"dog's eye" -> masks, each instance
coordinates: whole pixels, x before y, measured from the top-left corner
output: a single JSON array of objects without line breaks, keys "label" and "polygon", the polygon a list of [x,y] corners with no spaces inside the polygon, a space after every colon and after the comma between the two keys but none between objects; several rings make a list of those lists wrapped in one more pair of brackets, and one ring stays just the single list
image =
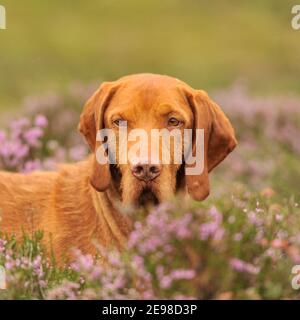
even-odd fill
[{"label": "dog's eye", "polygon": [[115,125],[119,127],[120,126],[126,126],[127,124],[127,122],[123,119],[116,119],[118,120],[114,120],[113,123]]},{"label": "dog's eye", "polygon": [[168,126],[172,127],[176,127],[182,124],[182,122],[177,119],[173,117],[169,119],[168,122]]}]

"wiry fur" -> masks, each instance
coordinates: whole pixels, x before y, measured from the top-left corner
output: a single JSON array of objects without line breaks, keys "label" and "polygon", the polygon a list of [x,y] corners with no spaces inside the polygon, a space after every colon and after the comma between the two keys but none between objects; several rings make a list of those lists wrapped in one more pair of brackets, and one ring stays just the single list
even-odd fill
[{"label": "wiry fur", "polygon": [[119,249],[124,246],[126,238],[130,230],[130,220],[125,216],[120,214],[116,207],[116,202],[118,198],[112,188],[105,192],[99,193],[92,188],[89,181],[89,173],[92,160],[90,156],[87,160],[71,165],[62,165],[57,172],[37,172],[27,175],[12,173],[0,172],[0,212],[1,217],[0,230],[8,234],[14,234],[19,240],[24,232],[30,234],[41,229],[44,233],[44,240],[49,252],[53,249],[57,259],[61,261],[72,256],[72,248],[77,248],[86,253],[96,254],[96,243],[106,247],[115,244]]},{"label": "wiry fur", "polygon": [[[24,232],[31,234],[38,230],[44,231],[44,240],[49,252],[51,248],[59,261],[72,258],[72,248],[78,248],[84,253],[96,254],[96,243],[106,247],[113,245],[123,248],[131,228],[131,220],[119,211],[120,205],[139,204],[139,198],[143,196],[143,191],[150,192],[150,200],[165,201],[169,199],[180,189],[187,191],[195,200],[203,200],[209,194],[209,182],[208,173],[230,153],[236,145],[234,131],[228,119],[218,106],[212,102],[205,92],[193,89],[184,83],[171,77],[149,74],[140,74],[122,78],[116,82],[104,83],[87,102],[81,115],[79,128],[93,153],[85,160],[76,164],[60,166],[57,172],[38,172],[26,175],[14,173],[0,172],[0,231],[9,234],[15,234],[19,239]],[[95,153],[100,144],[96,139],[96,131],[104,127],[114,129],[114,117],[124,118],[129,123],[130,129],[143,128],[149,133],[152,128],[157,129],[167,128],[170,115],[180,117],[182,125],[180,129],[189,128],[195,129],[200,128],[205,130],[204,171],[198,175],[184,176],[183,164],[162,164],[160,175],[150,182],[140,181],[132,174],[129,163],[116,165],[118,173],[112,174],[112,167],[107,164],[99,164],[96,160]],[[171,151],[171,162],[174,155]]]}]

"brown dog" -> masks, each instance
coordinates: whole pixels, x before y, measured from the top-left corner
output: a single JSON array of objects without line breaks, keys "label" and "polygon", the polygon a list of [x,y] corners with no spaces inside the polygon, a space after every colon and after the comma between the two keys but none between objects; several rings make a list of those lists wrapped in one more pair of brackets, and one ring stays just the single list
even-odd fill
[{"label": "brown dog", "polygon": [[[64,165],[56,172],[36,172],[28,175],[0,172],[0,211],[1,219],[0,230],[5,233],[14,234],[19,238],[23,232],[32,233],[37,230],[43,230],[48,248],[51,245],[56,256],[60,261],[63,257],[71,258],[71,248],[79,248],[85,253],[96,254],[95,241],[106,247],[113,244],[120,248],[124,247],[131,225],[129,218],[119,210],[119,204],[142,205],[148,202],[159,203],[167,200],[180,190],[186,190],[195,200],[204,200],[209,193],[209,180],[208,173],[224,159],[236,146],[234,131],[229,121],[221,110],[208,96],[204,91],[195,90],[179,80],[166,76],[147,74],[141,74],[124,77],[115,82],[103,83],[86,104],[80,119],[79,129],[93,153],[84,161],[71,165]],[[129,131],[135,128],[142,128],[148,132],[152,129],[192,129],[199,128],[204,129],[204,169],[201,174],[185,176],[184,165],[176,164],[119,164],[118,159],[116,165],[100,164],[95,158],[96,151],[100,144],[96,138],[97,131],[103,127],[117,131],[122,119],[127,121]]]}]

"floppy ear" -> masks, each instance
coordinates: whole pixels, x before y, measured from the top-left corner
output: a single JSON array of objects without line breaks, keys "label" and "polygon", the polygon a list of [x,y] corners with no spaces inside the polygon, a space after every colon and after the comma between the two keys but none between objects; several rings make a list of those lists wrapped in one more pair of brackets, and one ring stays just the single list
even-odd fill
[{"label": "floppy ear", "polygon": [[109,166],[109,162],[102,164],[98,163],[96,158],[96,154],[97,148],[101,147],[101,143],[96,139],[98,130],[104,129],[104,114],[105,110],[113,96],[116,90],[116,86],[112,85],[114,84],[105,82],[100,87],[92,96],[87,102],[84,107],[80,117],[80,121],[78,126],[78,130],[82,133],[90,148],[94,155],[93,163],[90,174],[90,181],[92,186],[98,191],[103,191],[107,189],[110,183],[111,179],[110,169]]},{"label": "floppy ear", "polygon": [[[186,175],[187,190],[195,200],[204,200],[209,194],[209,177],[208,173],[215,167],[234,149],[237,144],[233,128],[230,122],[219,106],[210,99],[206,92],[199,90],[186,90],[186,96],[194,115],[194,129],[204,129],[204,168],[202,173],[197,175]],[[193,155],[196,155],[195,144],[193,141]]]}]

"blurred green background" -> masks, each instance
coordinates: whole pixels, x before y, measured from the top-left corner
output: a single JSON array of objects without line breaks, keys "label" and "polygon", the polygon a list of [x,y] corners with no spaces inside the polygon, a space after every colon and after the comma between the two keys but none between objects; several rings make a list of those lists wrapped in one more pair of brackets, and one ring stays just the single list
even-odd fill
[{"label": "blurred green background", "polygon": [[112,80],[126,74],[142,72],[150,72],[167,74],[178,77],[196,87],[208,90],[225,88],[238,79],[244,79],[252,91],[261,94],[268,92],[300,92],[300,31],[296,31],[291,28],[291,8],[298,1],[281,0],[221,1],[181,0],[109,0],[77,1],[1,0],[7,11],[7,30],[0,30],[0,108],[14,107],[25,95],[44,93],[49,90],[63,92],[70,83],[76,81],[88,82],[102,80]]}]

